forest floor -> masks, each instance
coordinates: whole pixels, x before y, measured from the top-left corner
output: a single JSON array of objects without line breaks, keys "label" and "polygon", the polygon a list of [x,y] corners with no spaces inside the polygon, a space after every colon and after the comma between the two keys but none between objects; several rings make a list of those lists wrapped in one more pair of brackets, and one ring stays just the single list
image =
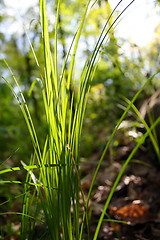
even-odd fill
[{"label": "forest floor", "polygon": [[[142,147],[138,150],[133,159],[128,165],[114,193],[106,213],[106,220],[108,216],[112,219],[126,222],[126,224],[103,221],[98,238],[98,240],[160,240],[160,167],[150,144],[146,147]],[[90,228],[90,239],[92,240],[94,235],[97,224],[105,203],[115,180],[129,154],[133,149],[136,143],[132,141],[127,141],[129,142],[119,145],[115,150],[116,154],[106,155],[103,161],[99,172],[97,176],[95,186],[91,196],[91,199],[89,203],[89,208],[93,211],[89,218]],[[97,165],[101,155],[101,153],[97,153],[91,157],[91,158],[81,162],[82,187],[86,198],[88,193],[91,182]],[[6,240],[15,240],[19,238],[16,232],[20,230],[20,221],[18,222],[12,217],[7,215],[5,216],[1,216],[0,221],[1,226],[5,223],[6,227],[8,220],[12,221],[12,227],[18,228],[12,236],[4,238]],[[17,202],[13,207],[13,212],[21,212],[21,205]],[[84,236],[84,240],[89,238]]]},{"label": "forest floor", "polygon": [[[135,154],[134,159],[130,162],[117,187],[106,213],[106,220],[108,215],[112,219],[125,221],[128,224],[120,223],[113,223],[105,221],[102,224],[99,235],[99,240],[105,239],[110,240],[160,240],[160,169],[154,153],[150,145],[147,148],[143,147]],[[110,166],[104,166],[108,159],[104,160],[96,180],[96,186],[93,192],[90,204],[93,208],[90,227],[91,235],[90,239],[92,239],[101,213],[112,186],[125,160],[134,147],[135,143],[131,142],[126,145],[117,147],[117,157],[111,160]],[[82,172],[84,175],[82,182],[84,190],[86,193],[86,197],[95,169],[95,159],[100,157],[95,154],[91,160],[91,164],[82,165]]]}]

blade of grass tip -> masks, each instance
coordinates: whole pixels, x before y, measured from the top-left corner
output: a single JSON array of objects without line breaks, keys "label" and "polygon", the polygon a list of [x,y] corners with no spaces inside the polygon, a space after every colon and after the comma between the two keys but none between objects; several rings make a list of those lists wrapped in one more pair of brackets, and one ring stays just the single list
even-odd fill
[{"label": "blade of grass tip", "polygon": [[28,97],[30,97],[34,87],[37,81],[39,81],[39,79],[37,77],[32,83],[30,89],[28,93]]},{"label": "blade of grass tip", "polygon": [[[86,210],[88,207],[88,205],[91,194],[96,178],[102,162],[107,151],[113,139],[118,128],[132,106],[132,105],[138,97],[143,90],[152,80],[159,72],[160,74],[160,70],[148,79],[137,93],[136,93],[131,102],[128,106],[115,127],[111,136],[105,147],[101,157],[100,159],[97,167],[93,177],[89,191],[86,202]],[[84,226],[85,213],[84,211],[83,218],[83,219],[81,227],[81,238],[79,239],[82,239],[83,228]]]},{"label": "blade of grass tip", "polygon": [[110,219],[105,219],[102,221],[106,222],[117,223],[129,225],[129,224],[130,223],[125,221],[112,219],[108,218]]},{"label": "blade of grass tip", "polygon": [[14,197],[11,196],[9,199],[4,202],[0,203],[0,207],[1,206],[5,204],[9,203],[9,202],[21,197],[23,197],[25,193],[23,193],[19,195]]},{"label": "blade of grass tip", "polygon": [[[24,181],[20,181],[16,180],[18,181],[14,180],[15,181],[9,180],[5,180],[3,181],[4,180],[0,181],[0,184],[7,184],[8,183],[13,184],[11,183],[20,184],[29,184],[33,186],[44,187],[44,186],[40,184],[30,183]],[[47,185],[46,187],[48,188]]]},{"label": "blade of grass tip", "polygon": [[[31,42],[28,34],[24,23],[23,26],[25,32],[30,46],[34,57],[37,65],[39,67],[40,66],[35,52],[33,46]],[[23,19],[19,11],[18,12],[18,13],[20,17],[22,22],[24,21],[21,19]],[[32,19],[31,23],[33,21]]]},{"label": "blade of grass tip", "polygon": [[[103,41],[104,41],[104,37],[101,41],[101,39],[104,33],[106,28],[110,21],[114,13],[118,7],[122,2],[124,0],[120,0],[113,10],[109,16],[109,17],[106,22],[101,32],[98,40],[95,47],[93,54],[94,55],[96,50],[100,51],[99,50],[98,44],[100,46],[101,46]],[[104,35],[106,36],[108,33],[108,32]],[[91,59],[91,61],[93,57],[92,55]],[[116,21],[117,23],[117,18]],[[112,25],[111,28],[113,27]],[[97,56],[97,53],[96,54]]]},{"label": "blade of grass tip", "polygon": [[35,146],[37,146],[36,143],[33,133],[31,125],[28,119],[28,117],[24,107],[23,104],[18,96],[9,82],[2,76],[2,77],[12,92],[17,100],[19,104],[21,110],[23,114],[25,120],[28,127],[29,133],[30,133],[33,144],[33,145],[35,149],[35,151],[37,147]]},{"label": "blade of grass tip", "polygon": [[22,99],[22,102],[20,99],[9,82],[2,76],[2,77],[8,86],[11,90],[18,102],[24,117],[27,124],[28,128],[32,141],[34,147],[37,155],[37,159],[40,165],[41,153],[39,143],[37,137],[37,136],[32,119],[27,105],[26,101],[19,85],[13,73],[6,60],[3,57],[3,60],[11,74],[12,77],[15,83],[18,88],[20,95]]},{"label": "blade of grass tip", "polygon": [[112,197],[119,182],[126,168],[133,156],[141,145],[143,144],[146,138],[149,134],[156,126],[156,125],[160,123],[160,116],[149,129],[144,135],[144,136],[141,137],[136,146],[132,151],[131,153],[124,164],[121,170],[116,179],[109,195],[106,202],[101,215],[97,226],[93,240],[96,240],[98,236],[101,225],[107,209]]},{"label": "blade of grass tip", "polygon": [[28,41],[32,51],[34,57],[37,65],[39,68],[40,66],[37,58],[33,47],[29,37],[26,29],[24,24],[23,23],[23,27],[25,31]]},{"label": "blade of grass tip", "polygon": [[[113,22],[109,27],[107,31],[104,35],[103,37],[104,30],[105,32],[106,27],[110,20],[113,14],[117,8],[123,0],[121,0],[116,6],[110,15],[109,18],[106,23],[102,30],[102,31],[98,40],[95,48],[91,57],[91,59],[88,65],[88,69],[87,74],[85,78],[85,80],[84,82],[88,81],[86,82],[88,82],[90,74],[92,70],[94,64],[96,60],[96,58],[105,39],[110,31],[117,22],[118,20],[122,15],[130,6],[135,0],[132,0],[121,12],[116,18]],[[102,41],[101,39],[102,37]]]},{"label": "blade of grass tip", "polygon": [[20,149],[18,147],[9,157],[0,164],[0,168],[12,157],[16,154],[15,153]]},{"label": "blade of grass tip", "polygon": [[148,167],[149,168],[154,168],[154,166],[145,162],[141,160],[136,159],[132,159],[131,162],[133,163],[137,163]]},{"label": "blade of grass tip", "polygon": [[29,218],[34,220],[34,217],[21,213],[17,212],[4,212],[0,213],[0,215],[7,215],[5,214],[10,215],[24,215]]},{"label": "blade of grass tip", "polygon": [[[160,150],[158,144],[153,135],[151,131],[149,134],[149,136],[151,140],[156,153],[159,161],[160,161]],[[149,130],[149,127],[145,120],[143,118],[141,114],[134,104],[133,103],[132,107],[138,117],[144,126],[147,131]],[[128,99],[123,96],[123,99],[129,104],[130,104],[130,100]]]},{"label": "blade of grass tip", "polygon": [[[95,61],[98,53],[103,42],[105,37],[106,37],[108,33],[113,26],[112,25],[114,24],[112,24],[110,29],[107,32],[104,37],[103,36],[104,33],[106,28],[110,21],[110,20],[112,17],[114,13],[123,0],[119,1],[118,3],[111,13],[102,30],[98,40],[95,47],[93,52],[89,60],[88,60],[86,65],[88,66],[88,70],[86,72],[88,73],[88,77],[87,74],[85,77],[82,85],[83,87],[83,84],[87,82],[90,75],[90,71],[91,72]],[[101,41],[102,36],[103,38],[102,40]],[[93,3],[92,7],[94,5]],[[86,80],[87,78],[87,81]]]}]

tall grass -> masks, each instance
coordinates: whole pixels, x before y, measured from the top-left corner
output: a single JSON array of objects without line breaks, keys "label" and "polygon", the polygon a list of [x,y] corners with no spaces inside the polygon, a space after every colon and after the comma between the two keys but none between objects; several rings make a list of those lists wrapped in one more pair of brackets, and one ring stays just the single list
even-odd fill
[{"label": "tall grass", "polygon": [[[54,240],[62,239],[66,240],[77,239],[83,239],[84,226],[86,226],[89,240],[88,215],[88,204],[96,177],[106,152],[113,138],[118,127],[125,117],[127,113],[145,86],[151,81],[154,76],[148,80],[135,96],[128,106],[115,128],[113,133],[105,148],[94,175],[86,202],[85,202],[79,176],[80,140],[84,115],[91,83],[101,54],[101,48],[113,27],[114,27],[121,16],[134,1],[130,2],[112,23],[109,23],[117,7],[121,4],[122,0],[116,6],[103,28],[92,54],[85,64],[80,78],[77,97],[73,93],[70,95],[71,86],[74,86],[74,67],[78,45],[83,28],[88,12],[92,5],[91,0],[87,3],[78,29],[75,35],[65,60],[60,75],[58,68],[57,46],[58,42],[58,20],[61,3],[60,0],[57,1],[57,11],[55,27],[54,51],[54,55],[51,53],[46,6],[45,0],[39,1],[41,19],[42,35],[44,58],[44,72],[41,77],[40,81],[43,98],[47,127],[47,134],[44,140],[44,145],[40,146],[34,125],[25,98],[13,73],[5,60],[6,63],[19,90],[19,94],[16,93],[10,83],[5,80],[15,96],[23,113],[30,134],[34,149],[34,152],[31,157],[30,165],[26,166],[24,163],[22,167],[17,167],[0,171],[0,174],[24,169],[28,171],[24,185],[24,194],[22,214],[21,233],[21,239],[32,239],[35,225],[38,220],[38,213],[41,208],[45,217],[46,232],[44,232],[44,238]],[[116,187],[128,163],[135,152],[145,139],[150,132],[149,128],[147,132],[127,160],[118,176],[109,196],[106,203],[96,229],[94,239],[97,239],[100,228],[107,208]],[[83,210],[84,208],[81,227],[79,223],[80,213],[80,207],[79,202],[81,196],[83,200]],[[36,187],[31,198],[30,189],[32,185]],[[66,64],[69,64],[68,76],[65,75]],[[36,178],[34,174],[34,169],[39,169],[39,174]],[[32,49],[38,66],[39,65],[33,47]],[[6,183],[11,181],[0,181]],[[14,183],[23,183],[17,181]],[[72,59],[69,60],[70,54]]]}]

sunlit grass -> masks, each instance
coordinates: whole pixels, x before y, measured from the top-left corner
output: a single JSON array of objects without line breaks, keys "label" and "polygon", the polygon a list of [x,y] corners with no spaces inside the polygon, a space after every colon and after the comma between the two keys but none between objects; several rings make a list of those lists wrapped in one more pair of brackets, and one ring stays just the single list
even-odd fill
[{"label": "sunlit grass", "polygon": [[[27,166],[23,163],[22,167],[16,167],[9,169],[0,170],[0,174],[23,170],[27,171],[25,182],[17,181],[1,181],[1,183],[7,183],[24,184],[24,192],[21,227],[21,239],[33,238],[34,226],[39,220],[38,216],[39,208],[42,208],[45,219],[47,239],[57,240],[60,239],[68,240],[75,239],[83,239],[84,226],[87,228],[88,239],[90,238],[88,224],[88,205],[96,178],[104,157],[115,134],[119,126],[124,119],[129,110],[144,88],[152,79],[154,76],[149,79],[129,103],[129,104],[116,126],[108,142],[100,159],[92,181],[86,203],[84,198],[83,191],[81,187],[79,170],[80,148],[80,144],[81,134],[84,116],[87,103],[87,99],[93,77],[96,70],[101,53],[101,48],[113,27],[116,25],[119,18],[134,1],[131,1],[110,25],[110,20],[121,1],[116,6],[103,28],[96,45],[90,57],[86,62],[83,69],[79,83],[77,96],[70,94],[72,85],[74,85],[74,69],[78,45],[88,11],[92,5],[91,0],[87,3],[78,29],[74,37],[68,53],[64,62],[61,74],[59,74],[57,52],[58,30],[58,17],[61,4],[59,0],[57,4],[57,11],[55,27],[54,51],[54,55],[52,55],[50,44],[46,6],[45,0],[39,0],[41,17],[42,37],[44,60],[44,71],[41,75],[40,83],[43,97],[44,108],[46,117],[47,133],[44,139],[43,146],[40,146],[35,127],[27,103],[18,83],[11,69],[8,65],[6,60],[5,62],[19,90],[18,95],[14,90],[11,84],[5,80],[15,96],[23,113],[31,138],[33,144],[34,152],[31,156],[30,164]],[[94,239],[97,239],[100,228],[103,221],[104,215],[118,183],[127,166],[134,154],[159,121],[158,119],[140,140],[135,148],[127,159],[114,184],[107,200],[95,231]],[[83,199],[83,210],[82,225],[79,224],[80,216],[80,206],[79,201],[81,196]],[[65,69],[67,62],[69,65],[67,78],[65,74]],[[39,176],[34,174],[34,169],[39,169]],[[34,49],[32,48],[38,67],[39,65],[38,61],[35,55]],[[31,190],[31,186],[34,186],[34,191],[30,194]],[[35,83],[31,87],[30,94]]]}]

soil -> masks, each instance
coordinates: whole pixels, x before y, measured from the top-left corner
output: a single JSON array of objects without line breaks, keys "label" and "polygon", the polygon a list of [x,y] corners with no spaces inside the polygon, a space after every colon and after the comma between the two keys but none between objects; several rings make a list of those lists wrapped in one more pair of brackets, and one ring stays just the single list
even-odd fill
[{"label": "soil", "polygon": [[[105,240],[103,239],[112,240],[160,240],[160,169],[158,161],[151,147],[148,144],[147,148],[141,148],[136,154],[135,159],[130,162],[117,187],[106,213],[105,219],[109,218],[114,220],[125,221],[125,223],[119,223],[108,221],[103,222],[99,233],[98,240]],[[100,171],[97,177],[96,184],[90,203],[90,207],[92,207],[92,214],[90,220],[90,230],[91,234],[90,239],[93,239],[94,234],[97,224],[99,218],[112,186],[116,178],[116,177],[129,153],[131,152],[134,146],[133,142],[117,148],[118,155],[111,161],[110,166],[107,166],[107,156],[104,160]],[[95,169],[95,160],[96,156],[92,156],[91,163],[86,166],[82,164],[82,174],[85,176],[82,180],[83,188],[87,197],[87,192],[90,186]],[[89,172],[89,174],[85,173]]]}]

